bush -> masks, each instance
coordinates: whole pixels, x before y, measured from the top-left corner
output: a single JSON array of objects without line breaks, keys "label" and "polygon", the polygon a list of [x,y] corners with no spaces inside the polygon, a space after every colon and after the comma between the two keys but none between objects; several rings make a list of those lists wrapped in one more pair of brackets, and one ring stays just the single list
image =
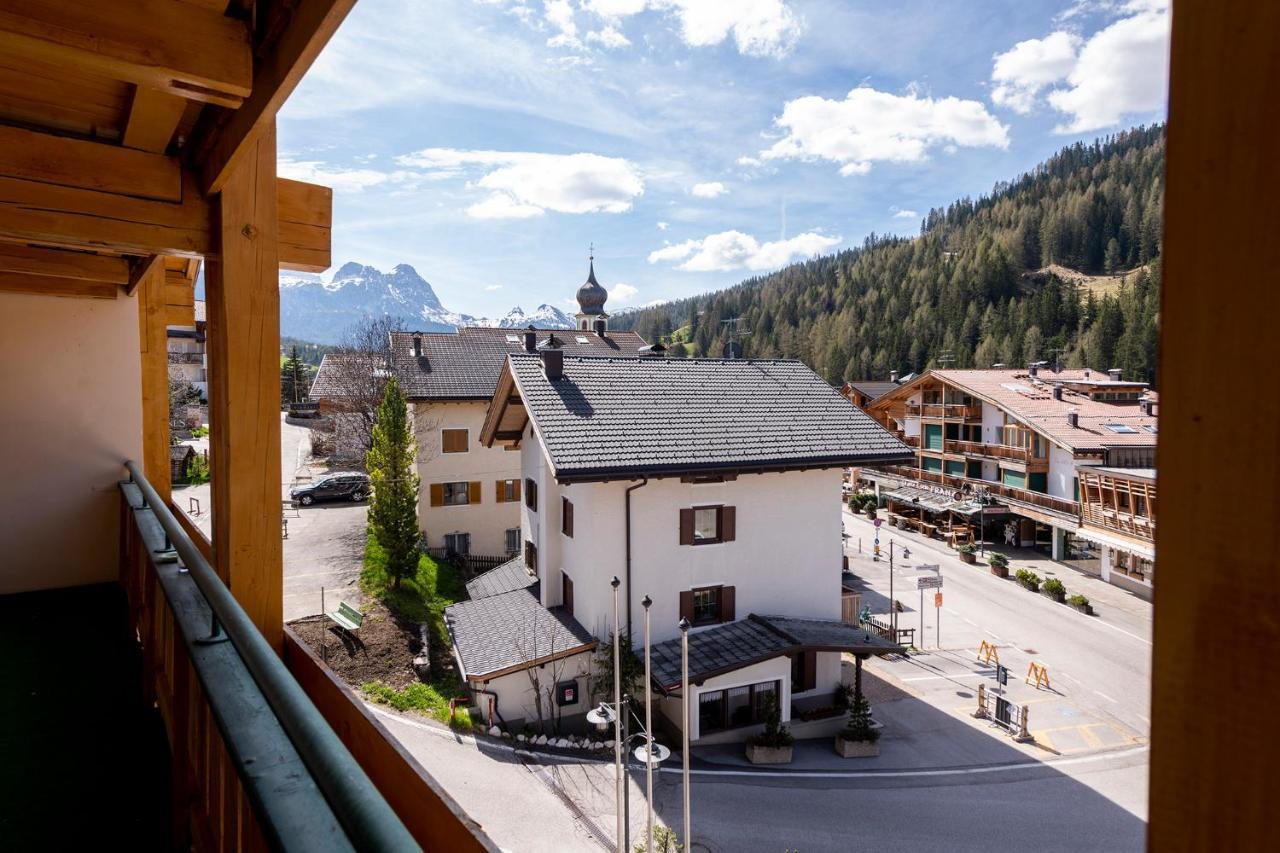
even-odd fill
[{"label": "bush", "polygon": [[988,562],[992,567],[1001,568],[1007,567],[1009,563],[1008,557],[1001,553],[991,553],[988,557]]},{"label": "bush", "polygon": [[1026,588],[1033,591],[1038,591],[1042,579],[1035,573],[1028,569],[1018,569],[1015,573],[1015,580]]},{"label": "bush", "polygon": [[[684,850],[684,846],[680,843],[674,830],[656,823],[653,828],[653,850],[657,853],[677,853]],[[647,845],[646,840],[642,840],[634,846],[635,853],[646,853]]]},{"label": "bush", "polygon": [[193,438],[202,438],[209,435],[209,427],[201,425],[203,426],[198,426],[192,429],[191,432]]},{"label": "bush", "polygon": [[793,745],[794,737],[785,725],[781,725],[781,713],[776,693],[766,700],[765,715],[765,728],[763,732],[750,738],[748,744],[768,748],[783,748]]},{"label": "bush", "polygon": [[186,482],[190,484],[201,484],[209,482],[211,477],[210,466],[207,456],[198,452],[188,463],[186,471]]},{"label": "bush", "polygon": [[1084,608],[1089,606],[1089,600],[1086,596],[1078,594],[1073,594],[1066,599],[1066,602],[1072,606]]},{"label": "bush", "polygon": [[870,705],[865,696],[856,693],[850,708],[848,722],[840,734],[845,740],[872,743],[877,742],[881,733],[871,725]]},{"label": "bush", "polygon": [[1053,597],[1065,595],[1066,591],[1065,585],[1058,578],[1049,578],[1044,581],[1041,588],[1042,592]]},{"label": "bush", "polygon": [[971,543],[964,543],[957,547],[958,553],[965,554],[975,554],[978,550],[978,545]]}]

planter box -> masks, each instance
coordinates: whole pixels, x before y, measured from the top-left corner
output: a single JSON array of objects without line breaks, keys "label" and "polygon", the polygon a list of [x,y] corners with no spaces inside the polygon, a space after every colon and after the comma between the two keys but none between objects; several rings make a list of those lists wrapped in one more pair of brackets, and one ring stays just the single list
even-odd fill
[{"label": "planter box", "polygon": [[976,554],[963,552],[958,552],[958,556],[961,561],[967,564],[973,565],[976,564]]},{"label": "planter box", "polygon": [[1059,603],[1064,603],[1066,598],[1066,593],[1064,592],[1052,593],[1047,591],[1043,591],[1040,593]]},{"label": "planter box", "polygon": [[1017,582],[1025,589],[1032,592],[1039,592],[1039,584],[1029,584],[1021,581]]},{"label": "planter box", "polygon": [[793,746],[789,745],[784,747],[767,747],[747,743],[746,748],[746,756],[749,762],[760,765],[765,764],[790,764],[793,758]]},{"label": "planter box", "polygon": [[837,735],[834,740],[835,752],[844,758],[869,757],[879,756],[879,741],[856,741],[846,740],[842,735]]},{"label": "planter box", "polygon": [[1007,578],[1009,574],[1008,566],[996,566],[992,565],[990,568],[990,573],[995,576],[1001,578]]},{"label": "planter box", "polygon": [[1070,604],[1069,606],[1078,611],[1086,615],[1093,615],[1093,609],[1091,604],[1080,605]]}]

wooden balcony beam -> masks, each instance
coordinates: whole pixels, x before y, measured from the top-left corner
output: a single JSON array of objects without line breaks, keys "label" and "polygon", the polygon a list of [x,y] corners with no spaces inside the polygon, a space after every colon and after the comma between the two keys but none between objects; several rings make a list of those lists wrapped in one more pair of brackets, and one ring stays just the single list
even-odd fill
[{"label": "wooden balcony beam", "polygon": [[67,67],[145,86],[189,99],[236,108],[250,95],[253,82],[253,64],[249,24],[206,6],[161,0],[0,0],[0,54]]},{"label": "wooden balcony beam", "polygon": [[128,260],[123,258],[52,248],[5,244],[0,244],[0,273],[12,273],[33,276],[54,277],[104,283],[115,285],[128,285],[130,278],[130,266]]}]

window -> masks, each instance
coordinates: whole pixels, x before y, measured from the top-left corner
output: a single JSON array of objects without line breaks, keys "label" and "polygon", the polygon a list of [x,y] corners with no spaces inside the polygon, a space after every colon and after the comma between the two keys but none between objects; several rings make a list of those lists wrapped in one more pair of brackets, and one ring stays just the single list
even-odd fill
[{"label": "window", "polygon": [[681,545],[702,545],[733,541],[736,537],[736,508],[731,506],[715,505],[680,509],[679,518],[679,540]]},{"label": "window", "polygon": [[700,737],[711,733],[764,723],[765,713],[770,697],[777,697],[781,691],[777,680],[719,690],[704,691],[699,694],[698,708]]},{"label": "window", "polygon": [[520,548],[520,528],[510,528],[505,531],[505,550],[508,555],[513,555],[518,553]]},{"label": "window", "polygon": [[520,343],[520,338],[518,335],[510,334],[505,335],[505,340],[510,343]]},{"label": "window", "polygon": [[1145,425],[1143,428],[1147,431],[1153,434],[1157,434],[1157,425]]},{"label": "window", "polygon": [[695,589],[693,593],[693,625],[720,623],[720,587],[710,587],[709,588]]},{"label": "window", "polygon": [[537,572],[537,547],[531,542],[526,540],[524,547],[525,566],[536,574]]},{"label": "window", "polygon": [[468,449],[468,429],[441,429],[442,441],[442,453],[465,453]]},{"label": "window", "polygon": [[795,652],[791,657],[791,686],[793,694],[815,689],[816,685],[816,652]]},{"label": "window", "polygon": [[537,483],[530,478],[525,478],[525,501],[527,508],[533,511],[537,512]]},{"label": "window", "polygon": [[924,427],[924,440],[922,446],[928,450],[937,450],[939,451],[943,449],[943,424],[926,424]]},{"label": "window", "polygon": [[693,625],[702,626],[734,621],[735,613],[736,588],[732,586],[718,585],[680,591],[680,617],[687,620]]},{"label": "window", "polygon": [[514,502],[519,501],[520,497],[520,481],[516,479],[497,480],[495,484],[496,498],[497,503]]},{"label": "window", "polygon": [[1111,423],[1113,424],[1103,424],[1104,427],[1114,433],[1121,434],[1136,434],[1137,430],[1128,425]]},{"label": "window", "polygon": [[573,503],[566,498],[562,496],[562,534],[571,538],[574,536],[574,524]]},{"label": "window", "polygon": [[445,549],[448,554],[468,555],[470,551],[470,537],[468,533],[452,533],[444,535]]},{"label": "window", "polygon": [[469,483],[465,482],[443,483],[444,495],[444,505],[448,506],[465,505],[469,504],[470,492]]},{"label": "window", "polygon": [[589,340],[587,337],[579,335],[575,337],[578,344],[588,344]]}]

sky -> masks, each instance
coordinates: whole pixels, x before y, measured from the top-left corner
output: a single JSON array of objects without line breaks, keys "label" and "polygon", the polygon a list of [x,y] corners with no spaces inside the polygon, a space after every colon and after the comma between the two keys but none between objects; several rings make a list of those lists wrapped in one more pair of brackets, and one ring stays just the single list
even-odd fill
[{"label": "sky", "polygon": [[570,310],[593,244],[598,279],[610,292],[608,310],[635,307],[722,288],[795,261],[861,244],[870,233],[915,234],[927,209],[988,192],[1073,142],[1164,119],[1167,106],[1168,0],[361,0],[279,114],[279,172],[284,175],[334,188],[334,268],[352,260],[384,269],[408,262],[427,280],[448,309],[488,317],[546,302]]}]

